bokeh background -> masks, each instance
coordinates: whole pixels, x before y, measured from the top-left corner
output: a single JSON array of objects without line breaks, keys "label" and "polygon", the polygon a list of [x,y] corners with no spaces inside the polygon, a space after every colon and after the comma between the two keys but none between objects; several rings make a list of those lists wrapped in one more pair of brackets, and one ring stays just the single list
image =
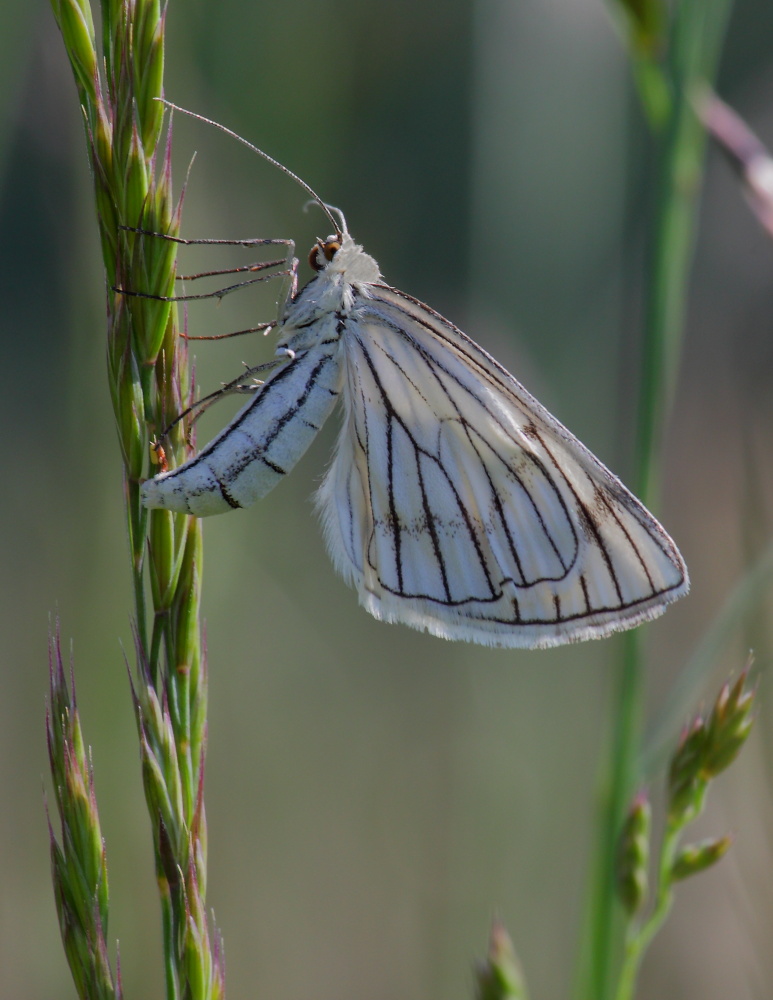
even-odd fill
[{"label": "bokeh background", "polygon": [[[328,563],[310,498],[328,460],[335,428],[330,426],[283,485],[255,509],[207,522],[205,604],[210,662],[210,740],[207,781],[210,850],[209,901],[224,934],[230,996],[458,1000],[472,996],[472,961],[484,953],[491,916],[501,915],[512,934],[534,997],[568,997],[587,883],[599,767],[607,743],[619,644],[615,639],[549,652],[503,652],[445,642],[370,620]],[[388,280],[428,302],[469,331],[624,478],[630,471],[630,441],[648,209],[653,195],[648,142],[619,42],[603,0],[287,0],[283,2],[172,0],[168,16],[168,97],[237,129],[292,168],[347,214],[351,230],[379,261]],[[130,648],[130,593],[118,457],[104,373],[104,291],[82,127],[69,68],[46,2],[4,0],[0,38],[0,417],[3,485],[0,494],[0,998],[38,1000],[75,996],[61,948],[50,885],[44,808],[46,643],[50,615],[59,614],[65,645],[72,644],[82,718],[92,755],[111,878],[111,939],[119,939],[126,996],[162,997],[158,909],[122,644]],[[662,518],[690,564],[694,592],[648,630],[648,725],[678,724],[741,666],[752,643],[764,668],[771,658],[771,601],[760,600],[680,701],[679,678],[746,570],[769,543],[773,521],[773,244],[752,217],[724,160],[711,150],[691,293],[684,362],[664,449]],[[773,995],[773,899],[770,696],[763,676],[757,730],[738,764],[713,787],[702,834],[734,833],[736,845],[717,868],[681,887],[672,917],[644,966],[640,996],[752,999]],[[192,237],[293,237],[303,251],[325,226],[287,177],[198,122],[176,121],[178,181],[195,149],[183,230]],[[773,12],[769,0],[738,0],[719,79],[722,94],[773,145]],[[276,288],[190,309],[191,333],[225,332],[272,317]],[[198,380],[205,392],[272,350],[258,338],[198,347]],[[228,419],[224,408],[206,416],[200,440]],[[220,262],[190,256],[191,270]]]}]

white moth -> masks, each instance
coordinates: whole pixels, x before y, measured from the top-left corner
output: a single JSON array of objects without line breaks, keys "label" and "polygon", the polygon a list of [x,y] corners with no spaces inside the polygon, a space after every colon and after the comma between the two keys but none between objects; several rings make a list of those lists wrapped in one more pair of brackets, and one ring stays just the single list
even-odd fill
[{"label": "white moth", "polygon": [[353,241],[342,218],[337,234],[317,243],[309,257],[317,276],[286,302],[278,322],[278,355],[285,359],[224,431],[190,461],[143,484],[145,505],[204,516],[247,506],[266,495],[299,460],[341,397],[344,418],[333,458],[316,499],[331,560],[373,616],[445,637],[502,647],[545,647],[606,636],[656,617],[689,589],[687,570],[679,551],[659,523],[607,468],[481,347],[424,303],[382,282],[377,262]]}]

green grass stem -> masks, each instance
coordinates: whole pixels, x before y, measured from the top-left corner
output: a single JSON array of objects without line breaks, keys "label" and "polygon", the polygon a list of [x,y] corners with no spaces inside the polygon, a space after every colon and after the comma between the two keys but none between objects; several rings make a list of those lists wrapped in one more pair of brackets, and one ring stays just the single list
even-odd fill
[{"label": "green grass stem", "polygon": [[[692,100],[699,86],[714,80],[732,0],[680,0],[667,30],[666,78],[670,84],[670,105],[662,128],[655,137],[656,183],[638,408],[635,437],[633,489],[649,508],[658,508],[662,430],[670,409],[678,372],[705,150],[705,130],[696,115]],[[622,937],[622,914],[613,890],[614,847],[626,805],[641,777],[641,742],[644,684],[644,647],[642,633],[638,629],[623,636],[616,695],[613,700],[614,723],[602,795],[596,860],[577,995],[582,1000],[612,1000],[618,975]],[[650,91],[658,106],[644,107],[649,122],[663,120],[662,89]],[[646,102],[648,91],[639,89]]]},{"label": "green grass stem", "polygon": [[[199,623],[203,551],[199,520],[162,511],[147,512],[141,504],[140,483],[158,470],[152,463],[150,444],[174,415],[188,407],[192,389],[185,341],[178,336],[176,308],[164,298],[175,294],[176,243],[137,232],[177,235],[181,208],[173,199],[171,185],[171,132],[164,134],[163,86],[165,9],[158,0],[101,0],[102,52],[98,52],[89,0],[50,0],[72,68],[84,118],[106,276],[108,309],[107,349],[109,386],[124,469],[124,493],[134,599],[136,662],[132,684],[146,800],[150,815],[162,919],[163,954],[167,1000],[218,1000],[224,991],[222,950],[210,934],[206,914],[206,822],[202,792],[206,736],[207,675]],[[81,862],[76,838],[67,836],[54,880],[61,913],[76,912],[77,900],[67,891]],[[89,983],[88,948],[79,944],[88,930],[64,934],[71,970],[83,998],[99,995],[80,984]],[[170,466],[180,465],[192,454],[182,427],[177,427],[163,443]],[[55,756],[67,742],[48,737]],[[121,991],[105,973],[106,990]],[[96,801],[88,830],[96,829]],[[57,694],[58,701],[67,706],[67,693]],[[55,777],[63,765],[52,758]],[[104,936],[106,912],[98,931]]]}]

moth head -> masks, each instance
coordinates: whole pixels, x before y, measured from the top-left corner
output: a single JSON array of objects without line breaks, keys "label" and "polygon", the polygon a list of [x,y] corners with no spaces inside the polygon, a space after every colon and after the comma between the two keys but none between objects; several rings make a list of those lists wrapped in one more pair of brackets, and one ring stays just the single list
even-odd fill
[{"label": "moth head", "polygon": [[341,247],[341,237],[337,235],[332,235],[323,240],[319,238],[312,247],[308,259],[309,263],[313,270],[320,272],[332,260]]},{"label": "moth head", "polygon": [[381,276],[377,262],[356,243],[348,232],[344,231],[316,241],[310,252],[309,259],[310,267],[334,283],[367,284],[378,282]]}]

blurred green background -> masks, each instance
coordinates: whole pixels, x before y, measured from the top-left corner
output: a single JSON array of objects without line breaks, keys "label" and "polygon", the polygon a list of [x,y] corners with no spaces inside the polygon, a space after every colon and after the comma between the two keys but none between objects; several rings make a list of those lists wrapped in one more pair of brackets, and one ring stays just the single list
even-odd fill
[{"label": "blurred green background", "polygon": [[[536,997],[568,996],[592,843],[599,760],[606,746],[618,640],[546,652],[502,652],[446,642],[370,620],[328,563],[310,500],[329,456],[335,429],[330,426],[285,483],[256,508],[206,523],[205,592],[211,699],[207,794],[210,846],[209,901],[225,938],[229,993],[234,997],[460,1000],[472,996],[472,961],[483,954],[492,915],[505,919]],[[172,0],[167,21],[167,96],[236,129],[300,174],[327,200],[344,208],[352,232],[379,261],[387,280],[426,301],[470,332],[625,479],[627,474],[648,210],[653,193],[648,140],[630,85],[627,63],[602,0],[450,0],[446,2]],[[111,878],[111,939],[119,939],[126,996],[162,997],[159,920],[123,648],[130,648],[130,595],[119,464],[104,373],[104,290],[82,128],[70,71],[47,3],[5,0],[0,46],[0,168],[3,480],[0,504],[2,695],[0,702],[0,999],[74,997],[60,943],[51,890],[44,809],[46,640],[50,614],[59,614],[66,647],[72,642],[82,720],[91,747]],[[649,724],[674,709],[677,723],[708,699],[754,644],[763,666],[771,656],[770,599],[758,605],[684,704],[673,705],[676,679],[746,568],[769,542],[773,520],[773,245],[751,217],[727,164],[712,150],[704,199],[683,367],[665,448],[661,517],[691,566],[693,594],[647,628]],[[703,835],[733,832],[737,842],[718,868],[681,886],[673,916],[644,966],[641,997],[762,998],[773,994],[773,896],[770,707],[764,683],[757,730],[737,766],[713,788]],[[179,183],[195,149],[183,229],[191,237],[294,237],[301,255],[326,225],[287,178],[214,130],[177,118],[175,148]],[[773,11],[768,0],[737,2],[719,82],[722,93],[773,146]],[[276,288],[190,308],[191,333],[225,332],[273,316]],[[272,349],[256,339],[197,347],[197,378],[205,392]],[[204,418],[200,442],[228,419],[220,408]],[[205,254],[183,259],[189,269],[221,264]]]}]

